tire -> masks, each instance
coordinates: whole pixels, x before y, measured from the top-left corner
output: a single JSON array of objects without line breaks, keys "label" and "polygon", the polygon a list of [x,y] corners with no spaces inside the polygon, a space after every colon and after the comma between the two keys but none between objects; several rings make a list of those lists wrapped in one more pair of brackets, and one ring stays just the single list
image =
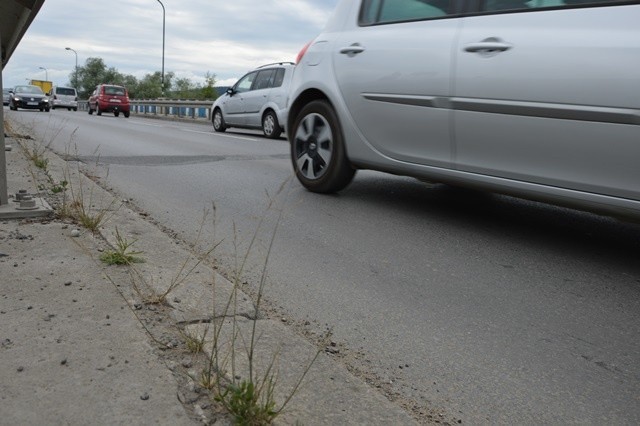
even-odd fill
[{"label": "tire", "polygon": [[212,121],[214,131],[219,132],[223,132],[227,129],[225,122],[224,123],[224,118],[220,109],[216,109],[213,114]]},{"label": "tire", "polygon": [[279,138],[282,132],[281,128],[276,115],[274,111],[270,110],[264,114],[262,121],[262,128],[263,132],[266,137],[271,139],[275,139]]},{"label": "tire", "polygon": [[125,118],[129,118],[130,116],[130,112],[128,111],[123,113]]},{"label": "tire", "polygon": [[119,114],[121,114],[117,111],[115,111],[114,114],[115,117],[119,117]]},{"label": "tire", "polygon": [[98,104],[96,106],[96,115],[101,116],[102,114],[102,112]]},{"label": "tire", "polygon": [[18,109],[15,105],[11,104],[10,105],[10,110],[17,111]]},{"label": "tire", "polygon": [[94,110],[91,107],[89,103],[88,108],[88,114],[91,115],[92,115]]},{"label": "tire", "polygon": [[74,106],[73,111],[77,111],[78,109],[79,108],[75,107]]},{"label": "tire", "polygon": [[45,108],[45,112],[50,112],[50,108]]},{"label": "tire", "polygon": [[346,154],[340,123],[334,110],[326,101],[316,100],[306,105],[297,116],[290,134],[292,163],[296,176],[303,186],[312,192],[323,193],[333,193],[344,189],[352,180],[356,172],[351,166]]}]

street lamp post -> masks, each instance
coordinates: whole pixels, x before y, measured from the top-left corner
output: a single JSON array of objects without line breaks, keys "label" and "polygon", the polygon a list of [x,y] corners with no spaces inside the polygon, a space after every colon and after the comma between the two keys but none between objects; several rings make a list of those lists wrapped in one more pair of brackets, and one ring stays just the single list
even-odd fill
[{"label": "street lamp post", "polygon": [[162,72],[161,76],[162,80],[162,93],[164,96],[164,69],[165,57],[164,59],[165,51],[165,8],[163,4],[160,0],[157,0],[160,4],[162,8],[163,12],[163,34],[162,55]]},{"label": "street lamp post", "polygon": [[75,82],[74,86],[78,91],[78,59],[77,52],[73,49],[69,47],[65,47],[65,50],[72,51],[75,55]]},{"label": "street lamp post", "polygon": [[45,70],[45,80],[48,81],[48,72],[47,68],[43,67],[39,67],[39,69]]}]

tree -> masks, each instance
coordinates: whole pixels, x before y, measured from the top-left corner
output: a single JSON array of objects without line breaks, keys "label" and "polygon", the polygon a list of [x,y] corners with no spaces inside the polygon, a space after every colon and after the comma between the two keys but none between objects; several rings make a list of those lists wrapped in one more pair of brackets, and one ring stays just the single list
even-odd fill
[{"label": "tree", "polygon": [[[146,74],[144,78],[139,81],[136,97],[143,99],[153,99],[162,97],[162,75],[159,71],[152,74]],[[174,72],[165,73],[164,79],[165,91],[171,90],[172,84],[172,80],[174,76]]]},{"label": "tree", "polygon": [[193,98],[195,94],[196,89],[198,88],[190,79],[186,78],[177,78],[174,85],[174,90],[171,97],[181,99],[186,99]]},{"label": "tree", "polygon": [[216,83],[216,75],[211,73],[208,70],[205,75],[205,84],[201,91],[201,99],[211,100],[215,100],[217,97],[217,93],[214,87]]}]

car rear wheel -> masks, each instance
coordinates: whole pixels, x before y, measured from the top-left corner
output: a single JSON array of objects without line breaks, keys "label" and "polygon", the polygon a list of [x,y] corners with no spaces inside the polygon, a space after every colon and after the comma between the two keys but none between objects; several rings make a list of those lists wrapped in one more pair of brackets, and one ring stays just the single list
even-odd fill
[{"label": "car rear wheel", "polygon": [[291,133],[291,156],[294,169],[297,178],[309,191],[321,193],[331,193],[339,191],[346,187],[353,179],[355,171],[351,166],[346,155],[342,133],[337,115],[333,109],[326,101],[318,100],[310,103],[304,107],[296,117]]},{"label": "car rear wheel", "polygon": [[102,114],[102,112],[99,106],[100,105],[96,105],[96,114],[99,116],[103,115]]},{"label": "car rear wheel", "polygon": [[274,139],[278,138],[281,134],[281,128],[276,115],[274,111],[268,110],[264,115],[262,122],[262,127],[264,135],[268,138]]},{"label": "car rear wheel", "polygon": [[223,132],[226,130],[226,126],[221,112],[220,109],[216,109],[213,114],[212,123],[213,123],[213,127],[216,132]]},{"label": "car rear wheel", "polygon": [[123,113],[125,118],[129,118],[130,114],[130,112],[126,111],[128,112],[125,112]]},{"label": "car rear wheel", "polygon": [[115,111],[114,114],[115,117],[119,117],[119,114],[121,114],[117,111]]},{"label": "car rear wheel", "polygon": [[88,114],[91,115],[92,115],[94,111],[91,107],[89,103],[88,108]]}]

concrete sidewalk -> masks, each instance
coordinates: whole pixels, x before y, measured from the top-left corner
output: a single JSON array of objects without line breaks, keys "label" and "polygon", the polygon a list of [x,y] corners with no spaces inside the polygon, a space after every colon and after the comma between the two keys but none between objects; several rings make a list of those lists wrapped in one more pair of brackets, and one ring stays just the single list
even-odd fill
[{"label": "concrete sidewalk", "polygon": [[[227,354],[235,342],[239,354],[244,349],[239,341],[249,336],[254,309],[249,296],[239,294],[235,315],[216,322],[213,314],[222,312],[235,287],[188,249],[110,193],[79,172],[77,163],[67,162],[47,150],[47,175],[27,160],[21,147],[38,143],[32,140],[9,138],[14,150],[7,152],[9,194],[24,189],[33,194],[67,180],[67,203],[82,190],[88,210],[106,213],[97,235],[69,221],[51,217],[27,219],[0,217],[0,425],[63,424],[233,424],[232,418],[224,413],[198,380],[214,347],[212,342],[213,328],[222,326],[217,349]],[[279,374],[275,391],[276,405],[285,400],[315,355],[319,354],[299,388],[275,423],[315,425],[408,425],[417,423],[409,414],[351,374],[327,352],[278,320],[261,317],[257,322],[260,337],[256,349],[255,368],[263,372],[273,358]],[[134,274],[129,267],[104,265],[98,257],[116,244],[117,233],[143,252],[145,263],[136,264]],[[154,304],[149,301],[166,290],[186,266],[191,271],[167,297],[165,304]],[[204,354],[188,351],[189,341],[200,336],[206,341]],[[243,357],[239,356],[234,376],[238,380],[248,375]],[[60,213],[61,194],[42,195]],[[240,340],[230,337],[230,327],[243,333]]]}]

